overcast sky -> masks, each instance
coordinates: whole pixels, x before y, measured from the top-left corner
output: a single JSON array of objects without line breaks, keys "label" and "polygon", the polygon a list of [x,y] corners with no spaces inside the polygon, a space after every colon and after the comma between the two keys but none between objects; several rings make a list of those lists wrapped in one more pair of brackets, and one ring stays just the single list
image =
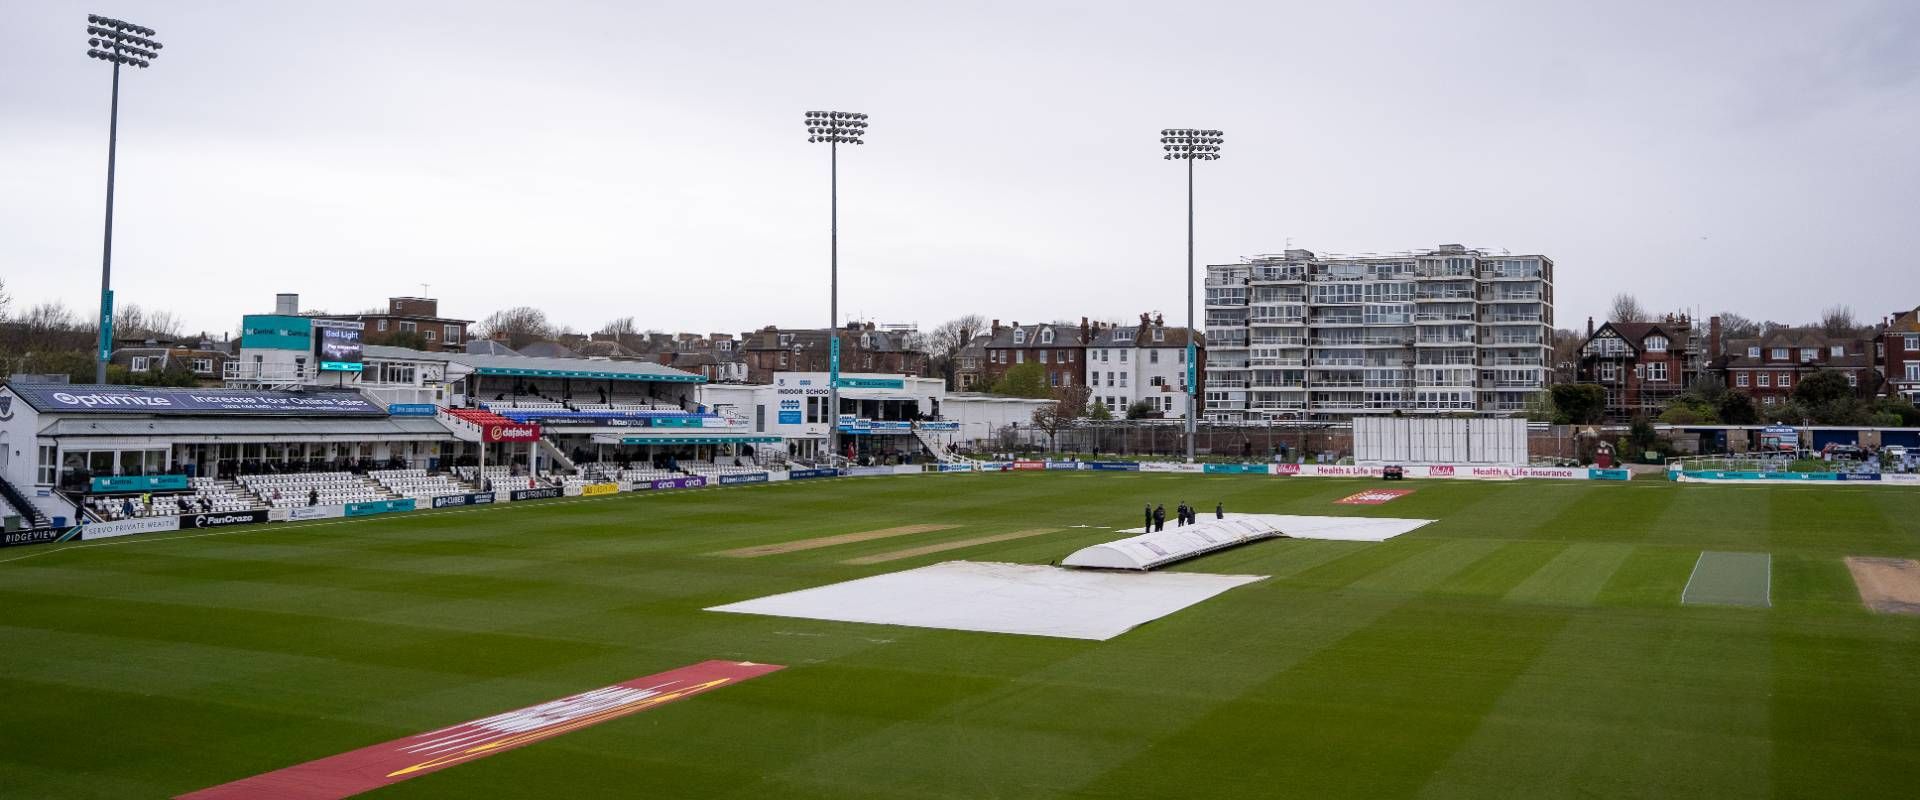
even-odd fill
[{"label": "overcast sky", "polygon": [[1755,318],[1810,322],[1826,304],[1848,303],[1863,320],[1920,303],[1920,2],[1882,2],[941,3],[86,2],[0,1],[0,273],[18,306],[52,299],[90,310],[97,301],[110,68],[85,56],[85,14],[98,11],[157,29],[166,49],[151,69],[123,76],[114,284],[120,300],[179,312],[194,329],[234,330],[241,314],[271,310],[275,292],[299,292],[306,307],[350,312],[430,288],[448,315],[478,319],[503,306],[529,304],[582,331],[627,314],[649,329],[711,331],[826,324],[828,256],[828,148],[806,143],[802,112],[823,107],[871,114],[870,143],[841,158],[841,313],[929,327],[964,312],[1011,321],[1128,317],[1183,309],[1185,170],[1159,158],[1158,129],[1183,126],[1223,128],[1226,158],[1198,166],[1198,260],[1205,265],[1295,247],[1338,253],[1394,252],[1452,242],[1556,259],[1558,325],[1576,329],[1624,289],[1653,309],[1735,310]]}]

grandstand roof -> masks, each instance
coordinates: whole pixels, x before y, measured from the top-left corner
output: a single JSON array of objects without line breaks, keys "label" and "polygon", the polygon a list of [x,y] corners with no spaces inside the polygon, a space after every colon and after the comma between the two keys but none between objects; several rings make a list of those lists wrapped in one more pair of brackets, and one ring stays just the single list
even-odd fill
[{"label": "grandstand roof", "polygon": [[390,346],[367,345],[364,352],[368,358],[440,360],[468,365],[480,376],[539,377],[665,382],[700,383],[706,380],[703,376],[647,361],[624,361],[578,358],[564,358],[466,353],[437,353]]}]

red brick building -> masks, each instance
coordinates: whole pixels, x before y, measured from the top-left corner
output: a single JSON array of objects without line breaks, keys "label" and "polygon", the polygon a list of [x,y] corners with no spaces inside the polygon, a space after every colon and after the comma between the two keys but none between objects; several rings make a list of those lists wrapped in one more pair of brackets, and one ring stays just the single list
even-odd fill
[{"label": "red brick building", "polygon": [[1920,403],[1920,307],[1913,310],[1893,314],[1884,324],[1874,340],[1874,355],[1885,381],[1885,392],[1891,395],[1903,396]]},{"label": "red brick building", "polygon": [[1781,403],[1792,396],[1794,388],[1803,377],[1824,368],[1844,372],[1853,386],[1878,385],[1873,340],[1859,337],[1832,337],[1815,328],[1778,328],[1758,338],[1727,341],[1726,354],[1714,361],[1714,370],[1722,376],[1727,387],[1749,392],[1760,407]]},{"label": "red brick building", "polygon": [[366,344],[411,344],[410,340],[417,336],[423,350],[459,351],[463,349],[471,321],[438,316],[437,299],[412,297],[389,298],[387,312],[349,315],[322,315],[322,318],[361,321],[364,325],[362,337]]},{"label": "red brick building", "polygon": [[[828,329],[785,329],[769,326],[744,336],[739,348],[746,366],[748,383],[771,382],[773,372],[793,371],[829,372],[830,338]],[[929,354],[910,348],[901,334],[876,329],[875,324],[852,322],[839,331],[841,360],[840,372],[884,373],[925,376],[929,368]]]},{"label": "red brick building", "polygon": [[1085,353],[1090,331],[1088,320],[1084,316],[1078,326],[1056,323],[1023,326],[1016,321],[1010,327],[1002,327],[999,320],[994,320],[990,329],[990,337],[984,345],[986,359],[980,380],[984,382],[982,389],[992,386],[1013,366],[1031,362],[1041,364],[1045,368],[1047,385],[1054,387],[1072,386],[1083,382]]},{"label": "red brick building", "polygon": [[1588,338],[1579,349],[1578,382],[1600,384],[1606,391],[1606,417],[1613,421],[1624,421],[1643,414],[1650,417],[1659,415],[1670,400],[1701,374],[1717,337],[1717,319],[1711,323],[1707,342],[1698,341],[1688,316],[1669,316],[1658,322],[1609,322],[1594,330],[1590,319]]}]

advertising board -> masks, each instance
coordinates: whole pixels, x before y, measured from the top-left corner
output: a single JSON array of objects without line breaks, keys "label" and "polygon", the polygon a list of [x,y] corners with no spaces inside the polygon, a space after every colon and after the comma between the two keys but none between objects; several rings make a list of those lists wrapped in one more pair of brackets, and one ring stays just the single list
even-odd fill
[{"label": "advertising board", "polygon": [[186,515],[178,518],[181,529],[203,529],[223,527],[234,525],[260,523],[268,520],[268,513],[263,510],[229,512]]},{"label": "advertising board", "polygon": [[948,462],[939,464],[939,471],[944,472],[968,472],[973,471],[974,466],[970,463],[960,462]]},{"label": "advertising board", "polygon": [[1084,462],[1086,468],[1090,470],[1103,471],[1138,471],[1142,468],[1139,462],[1096,462]]},{"label": "advertising board", "polygon": [[315,320],[317,357],[320,371],[362,372],[364,350],[359,323],[352,323],[353,327],[347,327],[335,321]]},{"label": "advertising board", "polygon": [[656,480],[650,482],[650,488],[656,490],[671,489],[696,488],[704,486],[706,482],[703,477],[694,476]]},{"label": "advertising board", "polygon": [[796,469],[789,472],[789,479],[794,480],[835,477],[839,475],[838,470],[830,468],[818,468],[816,469]]},{"label": "advertising board", "polygon": [[89,523],[82,526],[80,536],[81,540],[94,540],[146,533],[176,531],[180,529],[180,518],[175,516],[162,516],[160,517],[137,518],[107,522]]},{"label": "advertising board", "polygon": [[402,499],[371,501],[345,504],[344,515],[350,517],[415,510],[416,504],[414,498],[400,498]]},{"label": "advertising board", "polygon": [[93,477],[90,482],[90,492],[97,493],[146,492],[150,491],[185,490],[189,488],[189,482],[186,475],[152,475],[148,476],[125,476]]},{"label": "advertising board", "polygon": [[33,530],[0,532],[0,547],[53,543],[68,540],[80,534],[81,528],[57,529],[53,527]]},{"label": "advertising board", "polygon": [[515,490],[509,492],[510,501],[521,501],[539,499],[558,498],[563,496],[563,490],[559,487],[544,487],[540,488]]},{"label": "advertising board", "polygon": [[1179,462],[1157,461],[1143,462],[1140,468],[1142,471],[1155,472],[1200,473],[1205,470],[1202,464],[1191,464]]},{"label": "advertising board", "polygon": [[1223,464],[1209,463],[1203,465],[1203,472],[1210,474],[1268,474],[1268,464]]},{"label": "advertising board", "polygon": [[115,386],[111,387],[85,387],[62,384],[10,384],[10,388],[37,408],[50,412],[168,414],[271,414],[387,416],[387,411],[355,392],[331,391],[300,392],[203,388]]},{"label": "advertising board", "polygon": [[613,494],[619,492],[619,484],[611,482],[586,484],[580,487],[580,492],[581,496],[597,496]]},{"label": "advertising board", "polygon": [[429,403],[396,403],[388,405],[388,412],[391,416],[400,417],[432,417],[437,415],[437,405]]},{"label": "advertising board", "polygon": [[432,497],[430,506],[434,509],[489,504],[494,502],[496,497],[495,493],[469,493]]},{"label": "advertising board", "polygon": [[1045,462],[1045,469],[1050,470],[1076,470],[1080,469],[1080,462],[1068,460],[1069,461],[1058,461],[1050,460]]},{"label": "advertising board", "polygon": [[1020,471],[1031,470],[1043,470],[1047,468],[1047,462],[1039,460],[1016,460],[1012,462],[1011,469]]},{"label": "advertising board", "polygon": [[487,442],[528,442],[537,441],[540,437],[540,426],[530,424],[492,424],[484,426],[482,433],[483,440]]},{"label": "advertising board", "polygon": [[723,485],[732,485],[767,482],[770,477],[768,473],[761,472],[759,473],[724,475],[718,476],[718,484]]},{"label": "advertising board", "polygon": [[286,512],[286,521],[294,521],[339,518],[345,516],[345,505],[320,505],[288,508]]}]

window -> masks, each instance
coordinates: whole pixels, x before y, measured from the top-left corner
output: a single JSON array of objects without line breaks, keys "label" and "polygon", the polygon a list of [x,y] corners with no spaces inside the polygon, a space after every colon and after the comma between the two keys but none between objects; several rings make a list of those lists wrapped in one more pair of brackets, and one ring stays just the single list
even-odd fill
[{"label": "window", "polygon": [[1748,373],[1744,372],[1736,373],[1736,386],[1743,388],[1748,387],[1750,382],[1750,377]]},{"label": "window", "polygon": [[1050,351],[1046,350],[1040,350],[1037,354],[1039,363],[1044,364],[1049,363],[1049,355]]},{"label": "window", "polygon": [[1752,346],[1747,348],[1747,357],[1757,359],[1761,357],[1761,348],[1757,346]]},{"label": "window", "polygon": [[1015,351],[1015,364],[1025,364],[1025,353],[1024,349],[1019,351]]},{"label": "window", "polygon": [[430,329],[423,331],[424,340],[428,342],[433,342],[436,338],[436,332]]},{"label": "window", "polygon": [[1647,337],[1644,341],[1645,350],[1649,352],[1666,352],[1668,348],[1668,341],[1664,336],[1655,335]]},{"label": "window", "polygon": [[[459,325],[448,324],[443,326],[443,340],[449,342],[456,342],[460,340],[461,336],[461,329]],[[731,341],[724,341],[719,344],[727,345],[719,349],[730,350]]]},{"label": "window", "polygon": [[1060,373],[1049,373],[1050,381],[1051,385],[1055,387],[1060,387]]},{"label": "window", "polygon": [[1126,363],[1128,360],[1128,350],[1123,349],[1119,351],[1119,361],[1122,363]]},{"label": "window", "polygon": [[1920,363],[1910,363],[1905,365],[1905,380],[1911,382],[1920,382]]},{"label": "window", "polygon": [[191,362],[193,371],[197,373],[211,373],[213,370],[213,360],[209,358],[194,358]]},{"label": "window", "polygon": [[1634,366],[1634,376],[1636,380],[1644,380],[1645,376],[1645,365],[1637,363]]},{"label": "window", "polygon": [[1778,398],[1772,395],[1768,395],[1763,398],[1763,404],[1770,406],[1776,404]]},{"label": "window", "polygon": [[1165,328],[1155,328],[1153,332],[1153,341],[1160,342],[1165,341]]},{"label": "window", "polygon": [[1160,360],[1159,355],[1159,349],[1154,349],[1149,351],[1149,362],[1153,364],[1158,364]]},{"label": "window", "polygon": [[1013,332],[1013,343],[1017,345],[1024,344],[1026,340],[1026,333],[1024,329],[1016,328]]},{"label": "window", "polygon": [[1920,351],[1920,335],[1907,334],[1903,336],[1904,342],[1904,350],[1911,352]]},{"label": "window", "polygon": [[786,368],[788,365],[788,353],[780,351],[778,363],[781,368]]},{"label": "window", "polygon": [[1064,363],[1073,363],[1075,360],[1074,355],[1074,351],[1070,350],[1066,350],[1064,353]]},{"label": "window", "polygon": [[1802,348],[1800,351],[1800,360],[1804,362],[1817,360],[1819,355],[1819,348]]},{"label": "window", "polygon": [[1105,349],[1101,349],[1099,352],[1099,360],[1104,363],[1109,361],[1109,351]]},{"label": "window", "polygon": [[404,332],[414,332],[417,328],[416,322],[408,321],[401,321],[397,323],[399,331]]},{"label": "window", "polygon": [[1830,347],[1829,352],[1832,357],[1840,357],[1845,355],[1845,345],[1834,345]]},{"label": "window", "polygon": [[1771,377],[1770,373],[1762,372],[1757,374],[1757,387],[1771,387]]},{"label": "window", "polygon": [[1119,387],[1124,388],[1128,386],[1128,374],[1124,372],[1119,374]]},{"label": "window", "polygon": [[1607,382],[1614,382],[1617,378],[1616,364],[1612,362],[1605,362],[1600,365],[1600,380]]},{"label": "window", "polygon": [[1050,344],[1054,342],[1055,334],[1053,328],[1046,328],[1041,330],[1040,335],[1040,342],[1043,344]]},{"label": "window", "polygon": [[1780,388],[1790,388],[1792,381],[1792,374],[1782,374],[1780,376],[1778,384]]},{"label": "window", "polygon": [[1770,359],[1783,361],[1789,358],[1789,348],[1773,348],[1770,353]]},{"label": "window", "polygon": [[150,364],[150,359],[146,356],[133,356],[131,360],[131,371],[136,372],[145,372],[149,370]]},{"label": "window", "polygon": [[38,447],[39,456],[37,478],[37,483],[47,485],[56,484],[58,466],[55,445],[42,445]]},{"label": "window", "polygon": [[1648,365],[1648,380],[1651,382],[1666,382],[1668,375],[1668,364],[1664,362],[1656,362]]},{"label": "window", "polygon": [[1857,387],[1858,385],[1857,373],[1849,372],[1846,376],[1850,387]]},{"label": "window", "polygon": [[1060,377],[1061,385],[1066,386],[1072,386],[1072,373],[1060,373]]},{"label": "window", "polygon": [[777,335],[777,342],[779,347],[787,347],[792,344],[793,336],[794,335],[782,333]]},{"label": "window", "polygon": [[[1112,339],[1115,341],[1126,341],[1130,338],[1127,333],[1128,329],[1124,328],[1116,327],[1113,331]],[[1909,348],[1913,349],[1917,348]]]},{"label": "window", "polygon": [[1117,385],[1116,380],[1116,374],[1110,371],[1106,373],[1106,385],[1110,387]]},{"label": "window", "polygon": [[387,331],[389,326],[389,321],[383,318],[378,320],[377,319],[376,330],[379,331]]}]

